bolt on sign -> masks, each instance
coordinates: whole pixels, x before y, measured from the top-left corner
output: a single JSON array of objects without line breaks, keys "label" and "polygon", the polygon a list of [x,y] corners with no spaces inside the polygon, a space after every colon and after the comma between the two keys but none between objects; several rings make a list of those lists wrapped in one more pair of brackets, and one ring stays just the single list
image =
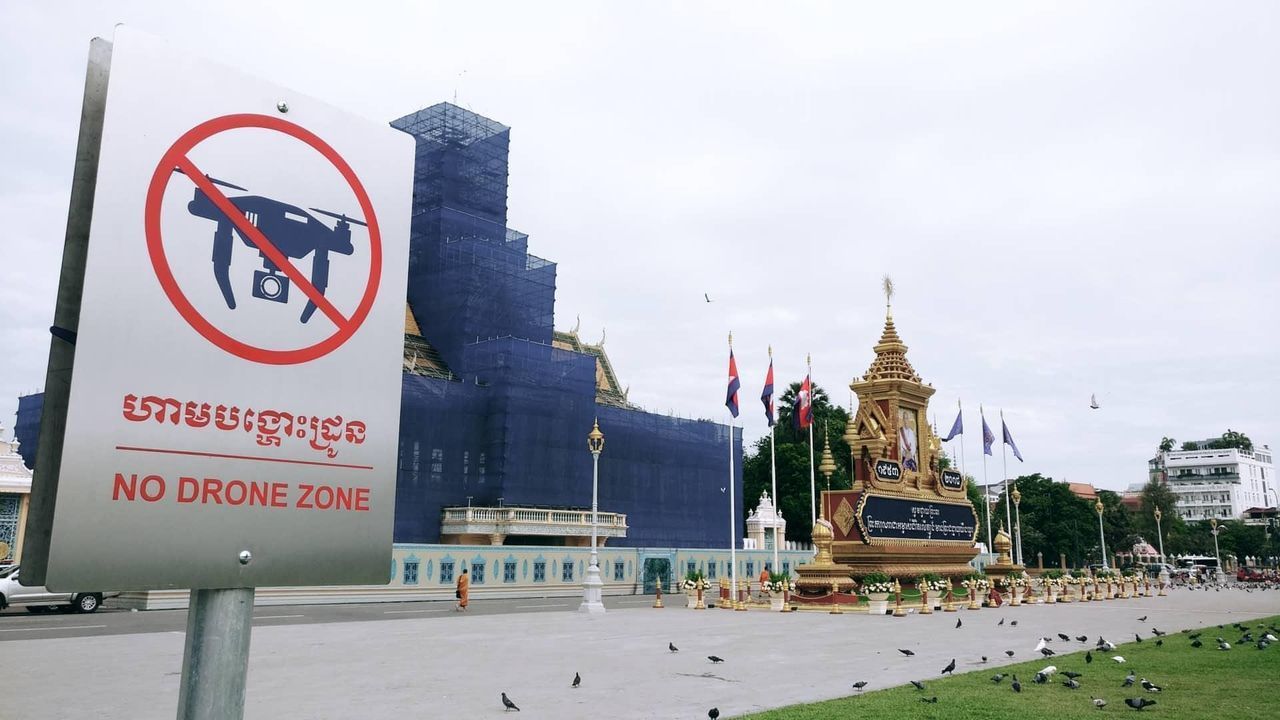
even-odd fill
[{"label": "bolt on sign", "polygon": [[199,58],[123,26],[109,46],[109,68],[77,326],[53,342],[75,342],[70,390],[50,516],[43,517],[45,581],[52,588],[154,589],[386,583],[390,564],[414,145],[411,136]]}]

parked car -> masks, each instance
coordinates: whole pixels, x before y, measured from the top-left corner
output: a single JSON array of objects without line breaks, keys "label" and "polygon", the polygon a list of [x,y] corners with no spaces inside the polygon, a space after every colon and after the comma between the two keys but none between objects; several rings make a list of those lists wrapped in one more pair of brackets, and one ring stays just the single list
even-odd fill
[{"label": "parked car", "polygon": [[19,583],[19,565],[12,565],[0,570],[0,610],[10,606],[25,606],[29,612],[36,613],[51,609],[65,609],[78,612],[91,613],[99,608],[104,597],[115,597],[119,592],[57,592],[51,591],[42,586],[24,586]]}]

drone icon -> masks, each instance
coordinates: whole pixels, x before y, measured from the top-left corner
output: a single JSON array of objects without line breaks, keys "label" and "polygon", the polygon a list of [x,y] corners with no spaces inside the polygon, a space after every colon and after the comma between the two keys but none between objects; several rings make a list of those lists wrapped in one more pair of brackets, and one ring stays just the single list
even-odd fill
[{"label": "drone icon", "polygon": [[[341,214],[310,207],[311,212],[337,219],[337,224],[332,229],[302,208],[258,195],[243,195],[228,199],[251,224],[258,228],[286,258],[301,259],[313,254],[310,282],[321,295],[325,293],[329,280],[329,252],[350,256],[355,252],[351,237],[351,224],[367,226],[366,222]],[[246,246],[257,248],[212,201],[198,186],[186,208],[192,215],[217,222],[214,233],[212,257],[214,277],[228,308],[234,310],[237,306],[229,275],[233,246],[233,231]],[[290,279],[259,249],[264,270],[254,270],[252,297],[284,304],[288,302]],[[317,308],[309,298],[300,316],[300,322],[307,323]],[[205,175],[212,184],[248,193],[246,188]]]}]

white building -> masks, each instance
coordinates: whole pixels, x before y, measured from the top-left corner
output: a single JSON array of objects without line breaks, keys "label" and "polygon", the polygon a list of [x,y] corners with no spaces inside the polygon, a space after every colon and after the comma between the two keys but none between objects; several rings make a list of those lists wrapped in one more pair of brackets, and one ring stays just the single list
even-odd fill
[{"label": "white building", "polygon": [[[1184,520],[1223,519],[1240,519],[1250,508],[1273,508],[1277,506],[1277,488],[1270,446],[1263,445],[1251,452],[1235,449],[1210,449],[1182,450],[1163,452],[1149,463],[1152,477],[1162,478],[1177,497],[1177,510]],[[1209,441],[1197,443],[1203,448]]]},{"label": "white building", "polygon": [[5,428],[0,423],[0,564],[16,563],[21,555],[21,544],[29,502],[32,480],[32,474],[18,454],[18,443],[16,438],[10,441],[4,440]]}]

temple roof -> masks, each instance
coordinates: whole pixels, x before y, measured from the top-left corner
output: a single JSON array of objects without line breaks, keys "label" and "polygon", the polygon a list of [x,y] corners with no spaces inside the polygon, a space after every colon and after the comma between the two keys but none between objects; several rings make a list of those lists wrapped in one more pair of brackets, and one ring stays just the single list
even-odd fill
[{"label": "temple roof", "polygon": [[435,348],[422,336],[420,328],[413,315],[410,305],[406,302],[405,311],[403,369],[406,373],[448,380],[459,380]]},{"label": "temple roof", "polygon": [[603,339],[599,344],[593,345],[581,341],[576,328],[570,332],[554,331],[552,343],[553,347],[593,356],[596,361],[596,403],[623,408],[636,408],[627,401],[628,390],[620,386],[608,357],[603,348]]},{"label": "temple roof", "polygon": [[885,324],[881,339],[874,347],[876,357],[865,374],[865,380],[906,380],[917,383],[923,382],[906,358],[907,347],[897,334],[891,313],[887,313]]}]

